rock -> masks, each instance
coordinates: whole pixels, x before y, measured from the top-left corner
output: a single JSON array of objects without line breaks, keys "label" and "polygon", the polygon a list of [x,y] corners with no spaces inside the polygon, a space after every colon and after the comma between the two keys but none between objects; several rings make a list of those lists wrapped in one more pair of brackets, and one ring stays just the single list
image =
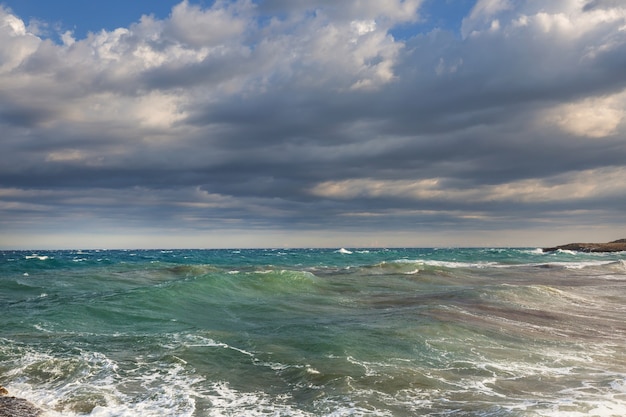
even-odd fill
[{"label": "rock", "polygon": [[0,417],[36,417],[41,415],[42,411],[26,400],[8,395],[8,390],[0,386]]},{"label": "rock", "polygon": [[4,396],[0,398],[0,417],[36,417],[40,415],[42,411],[30,403],[26,400],[14,397]]},{"label": "rock", "polygon": [[543,252],[551,252],[559,250],[566,250],[584,252],[590,253],[607,252],[617,252],[626,251],[626,239],[621,239],[606,243],[573,243],[547,248],[542,248]]}]

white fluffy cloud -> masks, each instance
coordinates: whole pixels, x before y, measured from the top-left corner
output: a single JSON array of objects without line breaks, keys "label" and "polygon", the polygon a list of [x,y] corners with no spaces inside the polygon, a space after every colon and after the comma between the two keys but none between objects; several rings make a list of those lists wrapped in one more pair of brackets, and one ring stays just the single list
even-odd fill
[{"label": "white fluffy cloud", "polygon": [[[217,2],[207,10],[184,1],[173,8],[171,16],[165,21],[146,16],[130,27],[90,34],[86,39],[75,40],[65,32],[63,45],[55,45],[28,32],[23,21],[5,10],[0,10],[3,23],[0,27],[0,35],[4,41],[0,52],[4,57],[0,70],[3,74],[0,84],[8,94],[32,93],[41,100],[48,99],[74,122],[78,113],[86,113],[85,109],[102,107],[108,109],[100,116],[113,115],[115,119],[133,116],[145,120],[145,114],[127,111],[128,101],[146,102],[155,90],[167,90],[181,86],[190,90],[177,89],[178,102],[184,102],[187,96],[208,102],[217,94],[229,95],[266,88],[268,82],[294,83],[307,85],[316,84],[335,89],[376,88],[394,80],[394,65],[403,44],[394,40],[386,31],[395,22],[415,18],[418,2],[408,1],[381,4],[377,2],[343,2],[342,6],[332,7],[330,16],[318,9],[314,15],[295,15],[293,19],[273,20],[266,26],[255,20],[255,7],[250,1]],[[179,109],[170,104],[171,114],[162,116],[164,120],[177,120]],[[333,14],[341,15],[341,19],[335,20]],[[70,100],[56,100],[59,96]],[[355,19],[345,19],[351,14]]]},{"label": "white fluffy cloud", "polygon": [[174,38],[186,44],[199,48],[204,48],[214,46],[221,46],[228,43],[240,41],[245,32],[247,27],[250,23],[250,13],[253,6],[250,1],[241,1],[233,4],[223,1],[219,1],[212,7],[206,10],[196,5],[190,5],[186,0],[173,8],[170,19],[166,23],[164,30]]},{"label": "white fluffy cloud", "polygon": [[539,35],[543,33],[565,38],[569,40],[582,37],[591,32],[597,32],[596,36],[619,37],[619,34],[614,32],[615,27],[609,26],[611,30],[607,33],[601,34],[604,25],[618,24],[617,28],[623,28],[626,12],[623,4],[612,3],[604,5],[598,2],[597,7],[588,8],[587,5],[595,3],[587,0],[558,0],[547,2],[532,0],[520,2],[515,2],[508,0],[479,0],[471,11],[470,15],[463,20],[462,32],[465,37],[495,30],[502,30],[509,36],[514,36],[516,31],[521,28],[525,28]]},{"label": "white fluffy cloud", "polygon": [[38,37],[28,32],[23,21],[17,17],[13,15],[0,10],[0,40],[2,43],[2,48],[0,48],[0,74],[14,70],[22,61],[33,53],[38,47],[41,41]]}]

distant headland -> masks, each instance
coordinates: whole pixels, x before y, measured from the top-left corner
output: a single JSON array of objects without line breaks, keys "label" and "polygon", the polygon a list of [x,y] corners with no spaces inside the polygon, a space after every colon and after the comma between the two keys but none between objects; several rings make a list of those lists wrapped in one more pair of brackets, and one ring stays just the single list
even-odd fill
[{"label": "distant headland", "polygon": [[621,239],[610,242],[604,243],[571,243],[554,247],[546,248],[541,249],[545,252],[553,252],[559,250],[568,250],[575,251],[592,253],[607,252],[615,252],[626,251],[626,239]]}]

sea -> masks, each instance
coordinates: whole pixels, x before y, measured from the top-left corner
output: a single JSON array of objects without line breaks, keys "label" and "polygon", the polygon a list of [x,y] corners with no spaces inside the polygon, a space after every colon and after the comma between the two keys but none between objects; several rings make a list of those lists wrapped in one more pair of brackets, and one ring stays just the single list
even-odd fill
[{"label": "sea", "polygon": [[0,251],[0,383],[14,396],[24,398],[43,410],[43,416],[141,416],[568,416],[626,416],[626,252],[595,254],[561,251],[546,253],[536,248],[335,248],[328,249]]}]

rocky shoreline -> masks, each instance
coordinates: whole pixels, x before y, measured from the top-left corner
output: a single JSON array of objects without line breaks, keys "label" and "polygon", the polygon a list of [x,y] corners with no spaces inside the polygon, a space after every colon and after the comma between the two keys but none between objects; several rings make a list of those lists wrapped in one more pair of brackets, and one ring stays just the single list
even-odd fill
[{"label": "rocky shoreline", "polygon": [[546,248],[542,248],[543,252],[553,252],[559,250],[566,250],[583,252],[590,253],[617,252],[626,251],[626,239],[620,239],[615,241],[604,243],[571,243],[554,247]]},{"label": "rocky shoreline", "polygon": [[36,417],[41,415],[42,411],[26,400],[17,397],[9,396],[9,392],[5,388],[0,386],[0,417]]}]

